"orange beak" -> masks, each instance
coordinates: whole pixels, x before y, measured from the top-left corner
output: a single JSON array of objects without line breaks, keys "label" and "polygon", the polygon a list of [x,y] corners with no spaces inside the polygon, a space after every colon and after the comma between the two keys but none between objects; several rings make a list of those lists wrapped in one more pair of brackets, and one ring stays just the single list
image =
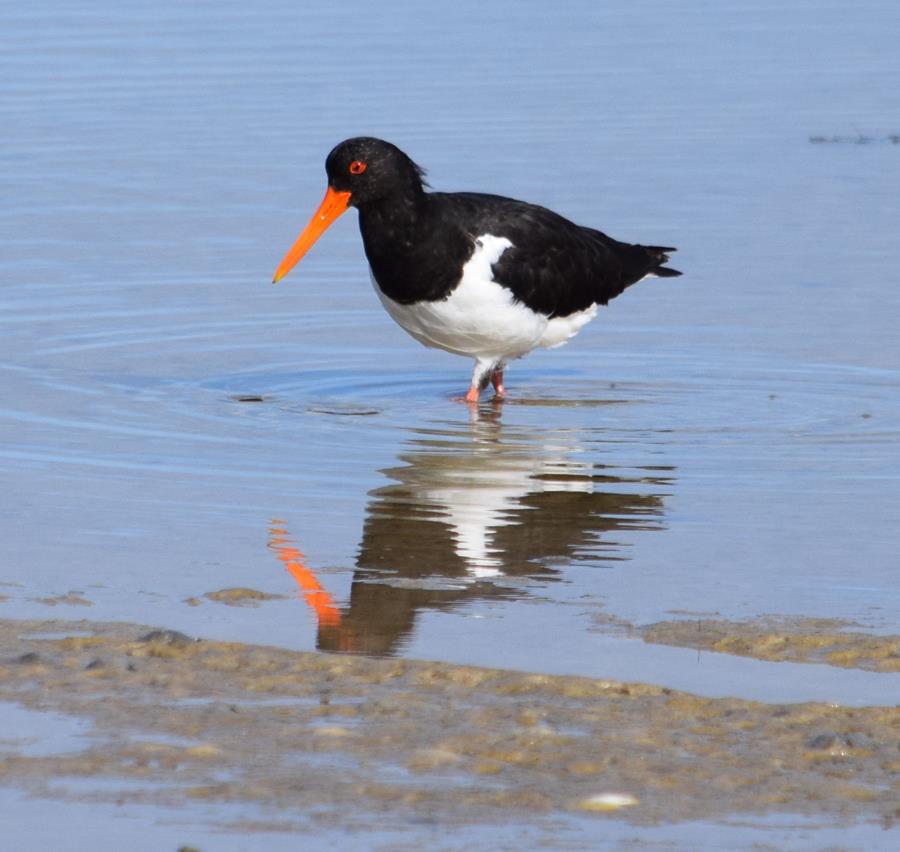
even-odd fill
[{"label": "orange beak", "polygon": [[279,282],[293,268],[332,223],[347,209],[351,195],[350,191],[336,191],[329,186],[325,196],[309,223],[299,236],[281,262],[273,278],[273,283]]}]

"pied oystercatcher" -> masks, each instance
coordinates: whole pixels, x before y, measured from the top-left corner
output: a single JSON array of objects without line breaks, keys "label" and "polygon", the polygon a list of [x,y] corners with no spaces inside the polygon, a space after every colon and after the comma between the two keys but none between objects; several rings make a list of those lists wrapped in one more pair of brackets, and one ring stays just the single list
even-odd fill
[{"label": "pied oystercatcher", "polygon": [[358,208],[360,231],[378,295],[391,317],[421,344],[476,358],[466,402],[475,403],[490,380],[498,398],[504,397],[503,372],[506,363],[539,347],[552,348],[564,344],[595,316],[598,308],[644,277],[675,277],[682,273],[664,265],[674,248],[625,244],[591,228],[580,226],[545,208],[496,195],[469,192],[451,193],[425,191],[424,171],[395,145],[372,137],[356,137],[339,143],[326,158],[327,190],[322,203],[278,267],[273,280],[280,281],[349,205]]}]

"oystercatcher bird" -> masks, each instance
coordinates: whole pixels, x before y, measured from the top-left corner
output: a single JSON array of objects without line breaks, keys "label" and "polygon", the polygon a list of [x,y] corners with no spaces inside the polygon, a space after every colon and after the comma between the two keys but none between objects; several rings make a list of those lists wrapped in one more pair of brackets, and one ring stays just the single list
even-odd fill
[{"label": "oystercatcher bird", "polygon": [[645,277],[675,277],[682,273],[664,265],[674,248],[623,243],[591,228],[579,226],[546,208],[500,196],[470,192],[448,193],[425,191],[424,170],[393,144],[372,137],[357,137],[340,142],[326,158],[327,190],[322,203],[278,267],[273,282],[280,281],[349,205],[358,208],[361,234],[377,292],[388,313],[408,333],[423,344],[476,359],[466,402],[475,403],[490,380],[498,399],[504,396],[503,373],[506,363],[539,347],[552,348],[566,343],[612,299]]}]

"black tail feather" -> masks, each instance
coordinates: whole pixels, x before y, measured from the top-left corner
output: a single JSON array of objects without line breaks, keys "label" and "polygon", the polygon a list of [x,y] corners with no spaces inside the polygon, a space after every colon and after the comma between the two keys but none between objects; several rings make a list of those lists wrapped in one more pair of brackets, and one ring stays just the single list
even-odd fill
[{"label": "black tail feather", "polygon": [[645,250],[655,256],[658,264],[649,271],[659,277],[673,277],[682,276],[683,272],[663,265],[669,261],[669,254],[678,250],[674,247],[648,246],[642,246]]},{"label": "black tail feather", "polygon": [[673,268],[662,266],[661,265],[654,268],[652,271],[657,277],[677,277],[682,275],[682,272]]}]

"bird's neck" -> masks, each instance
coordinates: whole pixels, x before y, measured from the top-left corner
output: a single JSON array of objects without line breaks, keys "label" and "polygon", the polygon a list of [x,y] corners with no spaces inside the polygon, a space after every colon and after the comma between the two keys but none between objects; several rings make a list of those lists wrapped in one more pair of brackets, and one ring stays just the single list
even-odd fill
[{"label": "bird's neck", "polygon": [[424,191],[394,195],[366,204],[359,209],[361,231],[367,254],[371,262],[372,254],[378,255],[387,250],[395,251],[415,246],[429,227],[428,205]]}]

